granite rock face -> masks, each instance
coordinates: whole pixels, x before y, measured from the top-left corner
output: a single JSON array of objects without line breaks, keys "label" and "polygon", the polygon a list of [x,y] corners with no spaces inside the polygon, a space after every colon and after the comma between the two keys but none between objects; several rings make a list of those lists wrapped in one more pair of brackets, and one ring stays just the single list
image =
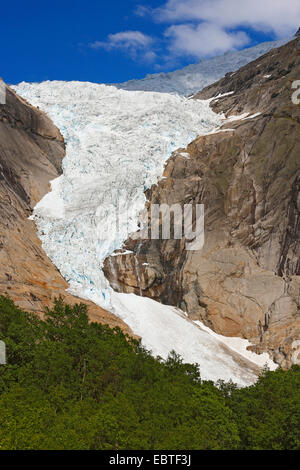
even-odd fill
[{"label": "granite rock face", "polygon": [[211,99],[212,108],[226,117],[223,127],[217,133],[197,138],[185,149],[177,150],[167,162],[162,180],[146,192],[148,214],[153,204],[205,204],[205,244],[201,251],[187,251],[185,240],[139,240],[136,233],[125,243],[124,248],[105,261],[104,271],[113,288],[120,292],[133,292],[185,310],[191,319],[202,321],[216,332],[228,336],[239,336],[251,340],[255,352],[268,351],[276,362],[285,367],[290,367],[295,359],[294,342],[300,339],[300,106],[292,103],[293,82],[300,79],[300,38],[274,50],[195,95],[193,99]]},{"label": "granite rock face", "polygon": [[46,306],[51,306],[55,297],[63,296],[67,302],[72,304],[80,302],[88,304],[90,316],[94,321],[102,322],[111,326],[119,326],[129,333],[129,328],[118,318],[90,302],[84,301],[66,293],[68,285],[56,268],[47,257],[36,234],[36,228],[34,222],[28,219],[32,213],[33,206],[49,191],[49,182],[60,175],[62,171],[62,160],[65,154],[65,148],[63,139],[59,131],[45,114],[28,104],[7,87],[6,92],[6,104],[0,104],[0,295],[9,295],[20,307],[42,315]]}]

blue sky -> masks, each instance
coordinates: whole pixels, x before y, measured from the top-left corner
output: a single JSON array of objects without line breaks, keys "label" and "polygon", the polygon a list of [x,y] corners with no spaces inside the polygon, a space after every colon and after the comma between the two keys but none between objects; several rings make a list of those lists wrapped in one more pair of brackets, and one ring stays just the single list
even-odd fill
[{"label": "blue sky", "polygon": [[260,42],[290,35],[300,26],[300,0],[225,0],[113,0],[109,1],[91,0],[79,1],[75,0],[27,1],[16,0],[10,4],[6,1],[1,7],[1,67],[0,76],[8,83],[16,83],[20,81],[65,80],[79,80],[99,82],[120,82],[135,78],[141,78],[150,73],[173,70],[212,55],[221,54],[228,50],[245,48]]}]

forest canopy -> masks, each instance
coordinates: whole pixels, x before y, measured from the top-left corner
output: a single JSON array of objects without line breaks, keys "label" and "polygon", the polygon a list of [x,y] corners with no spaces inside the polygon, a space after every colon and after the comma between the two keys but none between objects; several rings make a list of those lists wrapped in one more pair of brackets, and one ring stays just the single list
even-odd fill
[{"label": "forest canopy", "polygon": [[0,296],[0,338],[6,345],[7,365],[0,365],[0,450],[31,449],[59,450],[63,449],[140,450],[189,450],[254,449],[293,450],[300,449],[300,366],[295,366],[290,370],[264,371],[255,385],[240,389],[232,383],[202,381],[199,366],[184,363],[176,353],[171,352],[168,359],[155,358],[135,340],[128,337],[119,329],[89,322],[86,305],[79,304],[71,307],[60,299],[56,300],[53,309],[47,309],[43,320],[17,307],[9,298]]}]

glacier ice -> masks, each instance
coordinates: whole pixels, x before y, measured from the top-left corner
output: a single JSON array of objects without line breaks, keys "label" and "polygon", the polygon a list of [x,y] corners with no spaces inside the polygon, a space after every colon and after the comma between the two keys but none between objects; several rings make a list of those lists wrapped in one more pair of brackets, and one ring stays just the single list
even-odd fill
[{"label": "glacier ice", "polygon": [[[66,156],[63,162],[63,175],[51,182],[51,191],[36,205],[33,216],[45,251],[70,285],[70,292],[79,297],[88,299],[116,313],[141,337],[143,344],[155,354],[165,357],[174,348],[187,362],[199,362],[203,379],[215,380],[231,378],[240,385],[248,385],[256,380],[255,364],[261,366],[262,357],[254,355],[251,359],[241,349],[237,350],[208,330],[190,321],[178,310],[138,296],[115,293],[110,287],[102,272],[102,264],[105,258],[122,245],[130,233],[138,229],[138,216],[145,203],[144,190],[161,177],[165,161],[175,149],[184,147],[198,135],[213,133],[222,123],[222,117],[215,114],[209,107],[209,101],[189,100],[176,94],[124,90],[111,86],[79,82],[62,82],[57,81],[34,84],[22,83],[14,87],[18,94],[47,113],[61,131],[66,143]],[[127,217],[120,216],[120,229],[116,236],[112,235],[115,208],[123,208]],[[269,365],[274,365],[269,359]]]},{"label": "glacier ice", "polygon": [[[111,308],[110,296],[111,291],[101,269],[103,260],[123,243],[130,233],[137,230],[138,214],[144,207],[145,201],[144,190],[152,185],[162,173],[165,161],[176,148],[184,147],[198,135],[211,132],[221,124],[221,118],[210,109],[209,102],[192,100],[170,94],[123,91],[114,87],[89,83],[56,81],[37,84],[22,83],[14,88],[21,96],[47,113],[61,131],[65,139],[67,152],[63,164],[63,175],[52,183],[52,191],[36,205],[33,217],[36,221],[43,248],[68,282],[72,293],[94,301],[106,308]],[[120,228],[115,238],[111,236],[117,206],[124,209],[129,224],[120,222]]]}]

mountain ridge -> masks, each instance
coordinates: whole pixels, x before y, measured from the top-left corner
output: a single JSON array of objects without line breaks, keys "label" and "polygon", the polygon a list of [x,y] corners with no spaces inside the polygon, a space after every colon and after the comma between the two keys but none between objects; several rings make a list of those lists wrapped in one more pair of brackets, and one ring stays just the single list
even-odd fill
[{"label": "mountain ridge", "polygon": [[268,351],[276,362],[285,368],[292,365],[294,351],[293,344],[300,336],[300,251],[299,180],[300,176],[299,147],[300,109],[292,101],[292,83],[300,77],[300,39],[298,38],[245,66],[233,75],[229,75],[195,95],[193,99],[210,99],[212,109],[224,115],[224,125],[211,135],[199,137],[186,148],[175,152],[166,164],[162,180],[146,192],[148,210],[152,204],[200,203],[206,206],[206,243],[202,252],[185,252],[184,242],[177,240],[151,240],[137,243],[134,238],[129,239],[123,248],[133,254],[115,255],[105,262],[104,269],[106,276],[118,291],[139,294],[136,284],[139,275],[142,295],[184,309],[192,320],[199,320],[218,333],[246,338],[253,344],[256,352]]},{"label": "mountain ridge", "polygon": [[228,73],[233,73],[245,65],[270,51],[271,49],[279,47],[289,41],[292,38],[262,43],[240,51],[228,52],[222,55],[203,60],[197,64],[192,64],[180,69],[167,73],[149,74],[144,79],[134,80],[130,80],[121,84],[111,84],[118,88],[130,91],[149,91],[169,93],[176,93],[187,96],[195,93],[215,82]]}]

